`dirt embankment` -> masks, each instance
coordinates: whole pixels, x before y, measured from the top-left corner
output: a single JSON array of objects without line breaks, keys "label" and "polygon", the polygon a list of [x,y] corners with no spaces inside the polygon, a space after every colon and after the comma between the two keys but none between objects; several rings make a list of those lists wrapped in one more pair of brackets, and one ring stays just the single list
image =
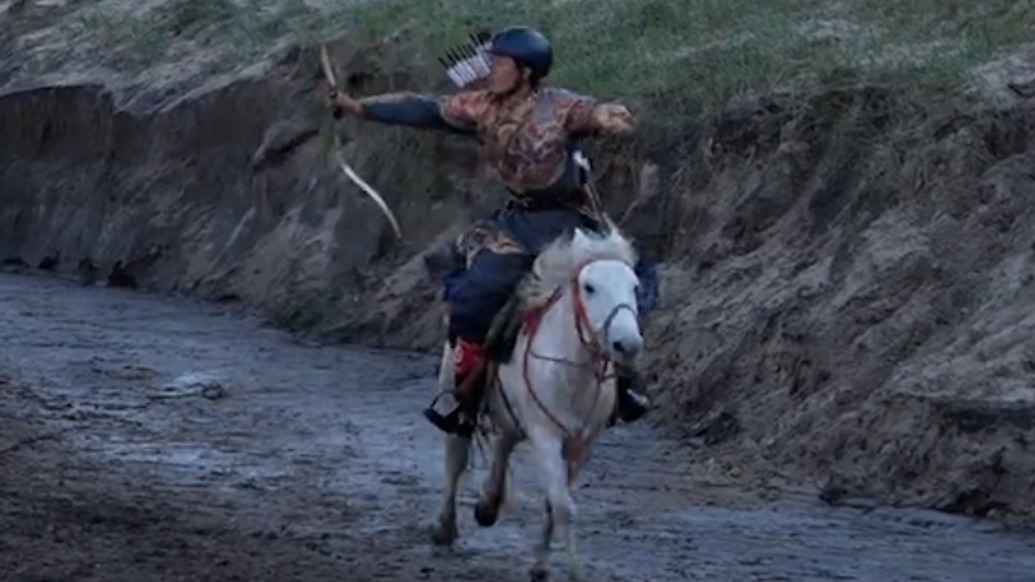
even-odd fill
[{"label": "dirt embankment", "polygon": [[[336,168],[326,113],[320,105],[325,89],[315,53],[288,48],[277,59],[244,74],[161,87],[123,85],[122,79],[100,77],[89,82],[57,82],[33,86],[17,85],[0,96],[1,159],[0,180],[5,203],[0,210],[0,254],[6,259],[119,285],[196,293],[210,298],[239,299],[262,308],[286,324],[310,326],[330,299],[347,306],[356,298],[350,293],[373,286],[380,274],[368,270],[373,262],[394,266],[465,217],[469,201],[454,192],[475,189],[432,169],[448,157],[460,171],[473,166],[470,145],[430,135],[400,135],[398,129],[339,127],[350,162],[382,192],[405,226],[407,239],[399,245],[377,210]],[[358,79],[377,64],[339,45],[333,53]],[[387,90],[384,78],[354,84],[360,92]]]},{"label": "dirt embankment", "polygon": [[[595,161],[616,215],[640,189],[650,203],[630,217],[629,230],[666,261],[663,306],[651,323],[653,351],[647,366],[663,409],[655,416],[684,425],[700,456],[720,458],[746,479],[808,480],[824,486],[830,500],[862,495],[959,511],[1032,517],[1035,506],[1035,458],[1030,447],[1035,423],[1035,287],[1032,275],[1035,236],[1031,196],[1035,186],[1035,102],[1005,84],[1025,81],[1022,72],[998,76],[999,103],[916,105],[893,87],[870,86],[813,94],[745,99],[712,116],[666,156],[605,151]],[[334,167],[325,113],[319,107],[323,86],[315,53],[287,48],[271,62],[235,75],[142,81],[85,73],[37,79],[8,61],[0,77],[0,259],[82,275],[85,280],[243,301],[263,309],[283,324],[318,330],[332,337],[400,347],[428,348],[440,339],[439,313],[430,307],[436,288],[424,275],[421,256],[500,198],[479,170],[472,144],[445,137],[351,123],[342,128],[348,158],[386,197],[402,221],[407,240],[398,244],[377,211]],[[407,86],[407,72],[387,45],[358,53],[339,43],[332,48],[356,91],[365,94]]]},{"label": "dirt embankment", "polygon": [[919,110],[911,120],[887,115],[896,88],[871,88],[812,96],[803,102],[768,98],[728,112],[714,125],[713,139],[685,183],[695,194],[684,201],[688,233],[670,251],[683,261],[668,290],[673,310],[657,323],[654,345],[669,346],[655,364],[672,417],[694,421],[690,432],[751,468],[815,477],[831,500],[856,494],[981,514],[997,509],[1031,515],[1035,480],[1035,458],[1030,447],[1035,425],[1035,230],[1030,196],[1035,189],[1035,103],[1028,101],[1004,108]]}]

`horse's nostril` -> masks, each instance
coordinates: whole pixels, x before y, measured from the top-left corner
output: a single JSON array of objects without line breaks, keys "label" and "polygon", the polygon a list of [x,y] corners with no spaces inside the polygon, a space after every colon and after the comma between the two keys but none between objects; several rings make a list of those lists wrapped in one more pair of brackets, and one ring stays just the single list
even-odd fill
[{"label": "horse's nostril", "polygon": [[630,338],[626,337],[626,338],[611,341],[611,348],[614,354],[622,358],[632,358],[637,356],[642,348],[641,342],[636,338]]}]

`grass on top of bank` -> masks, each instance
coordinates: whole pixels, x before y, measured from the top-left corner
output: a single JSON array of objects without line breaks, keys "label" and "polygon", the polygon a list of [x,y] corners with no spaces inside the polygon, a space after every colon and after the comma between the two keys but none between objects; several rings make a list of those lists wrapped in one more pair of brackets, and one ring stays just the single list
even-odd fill
[{"label": "grass on top of bank", "polygon": [[185,38],[225,45],[223,61],[232,67],[256,61],[279,40],[289,39],[306,44],[339,36],[353,36],[367,41],[394,40],[405,57],[440,80],[444,75],[434,60],[447,47],[463,41],[469,32],[484,25],[496,29],[513,24],[533,24],[546,32],[556,45],[555,83],[605,98],[621,98],[635,105],[691,111],[725,102],[737,93],[869,81],[893,81],[909,87],[949,89],[960,84],[971,69],[1027,41],[1035,21],[1035,3],[1010,0],[847,0],[832,2],[820,0],[560,0],[364,0],[318,3],[313,0],[176,0],[149,4],[107,0],[82,8],[72,24],[81,39],[91,37],[111,54],[112,45],[129,45],[137,67],[164,57],[171,42]]}]

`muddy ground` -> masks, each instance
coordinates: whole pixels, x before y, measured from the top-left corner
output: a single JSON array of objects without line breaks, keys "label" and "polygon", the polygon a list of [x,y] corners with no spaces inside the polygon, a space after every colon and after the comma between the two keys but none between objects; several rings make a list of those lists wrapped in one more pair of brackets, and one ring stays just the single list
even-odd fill
[{"label": "muddy ground", "polygon": [[[454,551],[436,550],[427,542],[441,476],[438,435],[418,414],[433,389],[434,359],[419,354],[309,345],[225,306],[76,284],[38,275],[2,274],[0,278],[0,577],[4,581],[201,581],[524,580],[542,506],[521,452],[514,467],[519,490],[510,512],[493,530],[473,526],[471,486],[464,499],[462,540]],[[810,490],[745,489],[729,485],[709,466],[695,465],[667,433],[643,423],[608,432],[576,496],[588,570],[594,580],[830,580],[1003,582],[1029,580],[1035,564],[1035,538],[990,522],[918,510],[824,506]],[[478,460],[476,482],[484,476],[484,460]]]}]

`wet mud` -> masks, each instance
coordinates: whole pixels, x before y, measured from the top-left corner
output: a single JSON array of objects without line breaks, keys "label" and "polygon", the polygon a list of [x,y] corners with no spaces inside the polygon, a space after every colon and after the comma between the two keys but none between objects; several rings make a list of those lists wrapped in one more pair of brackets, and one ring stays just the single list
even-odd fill
[{"label": "wet mud", "polygon": [[[15,582],[51,580],[133,582],[212,581],[527,580],[531,545],[539,530],[541,499],[521,449],[514,459],[516,494],[501,522],[492,529],[478,529],[471,516],[475,487],[485,475],[486,461],[480,457],[463,499],[461,539],[452,551],[432,547],[428,532],[438,509],[442,439],[419,414],[433,392],[434,357],[351,347],[309,345],[227,306],[74,284],[34,275],[0,273],[0,580]],[[1035,570],[1035,536],[1007,531],[999,524],[932,512],[885,508],[829,508],[808,492],[759,492],[718,486],[700,478],[689,456],[664,431],[639,422],[606,433],[575,496],[587,575],[594,580],[857,581],[1028,581]]]}]

